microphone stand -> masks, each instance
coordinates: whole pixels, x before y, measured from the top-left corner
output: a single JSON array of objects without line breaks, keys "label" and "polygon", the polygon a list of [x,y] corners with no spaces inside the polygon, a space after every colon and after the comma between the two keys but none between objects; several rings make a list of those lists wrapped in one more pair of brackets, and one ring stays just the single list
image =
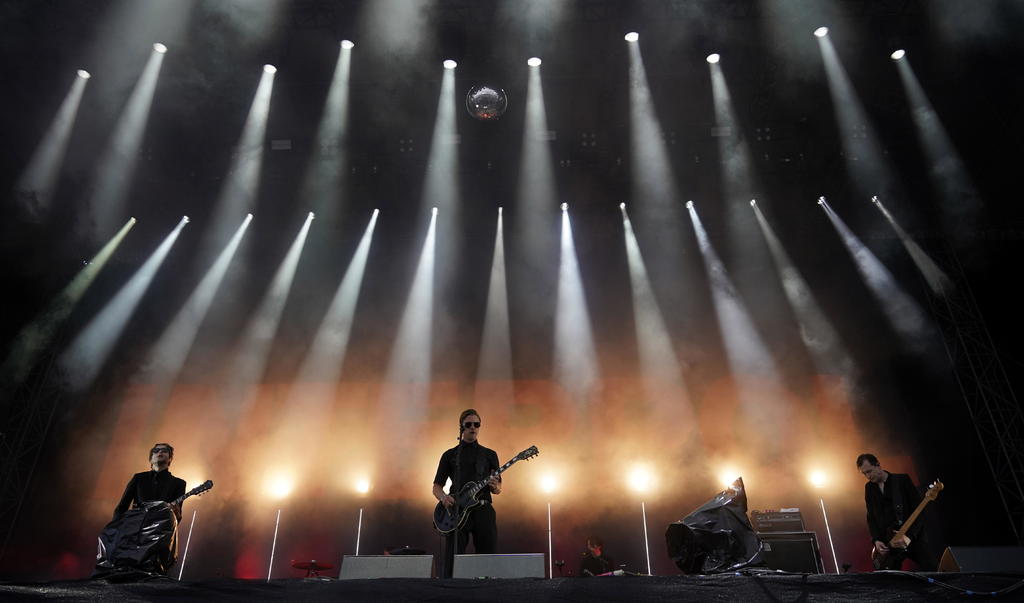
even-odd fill
[{"label": "microphone stand", "polygon": [[[455,464],[455,474],[450,492],[454,492],[458,493],[456,486],[457,480],[461,480],[461,456],[463,444],[462,435],[464,428],[460,423],[459,442],[457,446]],[[455,557],[458,553],[459,543],[459,534],[460,528],[457,516],[456,518],[456,527],[454,531],[454,538],[452,550],[452,555],[449,561],[451,564],[450,572],[452,577],[454,577],[454,561]],[[456,500],[457,505],[457,497],[453,496]],[[449,508],[449,513],[453,510]],[[458,486],[461,488],[461,484]]]}]

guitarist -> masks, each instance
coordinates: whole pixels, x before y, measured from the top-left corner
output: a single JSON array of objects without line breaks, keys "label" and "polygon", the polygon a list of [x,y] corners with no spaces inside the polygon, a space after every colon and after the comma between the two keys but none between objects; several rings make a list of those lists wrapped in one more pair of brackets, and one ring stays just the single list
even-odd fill
[{"label": "guitarist", "polygon": [[[496,452],[479,444],[478,440],[481,423],[479,413],[474,409],[466,409],[459,416],[459,445],[442,453],[433,483],[432,491],[435,498],[448,508],[456,502],[452,495],[444,492],[443,486],[449,478],[453,482],[449,492],[455,493],[467,483],[484,479],[501,467]],[[501,477],[497,476],[489,479],[487,488],[481,491],[477,498],[484,503],[471,511],[464,525],[453,533],[446,535],[444,577],[451,577],[455,552],[465,553],[469,538],[472,533],[475,552],[479,554],[496,553],[497,530],[495,512],[491,504],[492,496],[501,493]]]},{"label": "guitarist", "polygon": [[[173,447],[167,443],[157,443],[151,448],[149,462],[152,470],[135,474],[128,483],[119,503],[115,509],[113,519],[119,519],[132,505],[139,506],[144,502],[155,501],[170,502],[185,494],[187,482],[170,474],[169,467],[173,459],[174,451]],[[181,515],[181,507],[174,507],[176,519],[180,521]]]},{"label": "guitarist", "polygon": [[[857,456],[857,467],[868,481],[865,485],[865,498],[868,526],[875,550],[879,554],[889,554],[892,547],[888,540],[893,532],[901,525],[921,502],[921,497],[909,475],[889,473],[883,469],[875,455],[867,453]],[[898,547],[906,550],[906,556],[916,563],[920,571],[936,571],[937,560],[929,546],[924,531],[923,522],[916,521]],[[897,556],[894,565],[881,569],[901,569],[902,557]]]}]

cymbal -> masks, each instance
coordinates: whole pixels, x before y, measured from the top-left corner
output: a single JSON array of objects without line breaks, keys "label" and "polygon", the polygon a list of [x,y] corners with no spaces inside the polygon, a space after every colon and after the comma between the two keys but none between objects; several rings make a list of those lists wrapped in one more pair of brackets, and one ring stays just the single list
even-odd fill
[{"label": "cymbal", "polygon": [[311,571],[330,569],[333,569],[333,565],[326,563],[319,563],[314,560],[312,561],[293,561],[291,565],[296,569]]}]

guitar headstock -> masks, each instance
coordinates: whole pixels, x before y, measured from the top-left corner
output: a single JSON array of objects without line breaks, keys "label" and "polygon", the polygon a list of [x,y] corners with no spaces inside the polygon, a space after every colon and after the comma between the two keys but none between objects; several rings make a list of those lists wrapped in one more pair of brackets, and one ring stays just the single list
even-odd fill
[{"label": "guitar headstock", "polygon": [[937,497],[939,492],[944,489],[944,486],[940,480],[936,479],[928,488],[924,495],[925,498],[929,500],[935,500]]},{"label": "guitar headstock", "polygon": [[538,455],[539,452],[536,446],[532,446],[522,451],[516,455],[516,460],[528,460]]},{"label": "guitar headstock", "polygon": [[210,490],[213,486],[212,480],[206,480],[205,482],[189,491],[185,496],[188,497],[196,495],[200,495],[205,492]]}]

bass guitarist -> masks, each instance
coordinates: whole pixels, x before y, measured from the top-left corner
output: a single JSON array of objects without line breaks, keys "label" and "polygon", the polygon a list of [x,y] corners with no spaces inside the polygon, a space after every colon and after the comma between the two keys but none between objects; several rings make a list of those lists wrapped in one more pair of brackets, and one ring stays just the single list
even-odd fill
[{"label": "bass guitarist", "polygon": [[923,522],[917,521],[910,528],[898,547],[905,551],[892,551],[891,532],[899,528],[921,502],[921,496],[909,475],[889,473],[883,469],[875,455],[866,453],[858,456],[857,461],[858,468],[868,481],[865,485],[865,500],[867,512],[867,521],[876,554],[891,559],[890,563],[880,569],[901,569],[903,557],[913,560],[921,571],[935,571],[938,562],[926,539]]},{"label": "bass guitarist", "polygon": [[[451,577],[454,555],[465,553],[471,533],[475,552],[479,554],[496,553],[497,532],[495,512],[491,504],[492,496],[501,493],[501,476],[491,476],[500,466],[496,452],[479,444],[478,440],[481,423],[479,413],[473,409],[467,409],[459,416],[459,445],[442,453],[434,480],[432,490],[434,497],[446,507],[456,504],[452,494],[468,483],[489,478],[487,487],[476,498],[484,503],[471,510],[465,523],[454,532],[446,535],[444,577]],[[448,478],[453,482],[448,494],[443,488]]]}]

